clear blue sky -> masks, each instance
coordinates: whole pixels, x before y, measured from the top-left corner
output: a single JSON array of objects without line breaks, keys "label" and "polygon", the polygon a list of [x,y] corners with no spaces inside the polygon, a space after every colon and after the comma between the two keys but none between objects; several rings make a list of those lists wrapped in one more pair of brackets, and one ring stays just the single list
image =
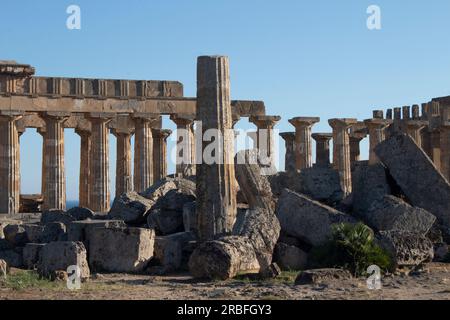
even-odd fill
[{"label": "clear blue sky", "polygon": [[[287,120],[294,116],[320,116],[322,120],[312,131],[330,131],[326,119],[334,117],[346,117],[369,118],[373,109],[407,105],[429,101],[432,97],[450,94],[450,41],[448,41],[450,4],[448,0],[419,1],[349,0],[344,1],[324,0],[305,1],[299,0],[272,1],[256,0],[168,0],[162,1],[144,0],[113,1],[89,0],[55,1],[16,0],[2,1],[0,25],[0,59],[12,59],[35,66],[38,75],[82,77],[179,80],[184,84],[186,96],[195,96],[196,70],[196,56],[208,54],[222,54],[230,56],[233,99],[256,99],[265,101],[268,113],[283,116],[278,128],[283,131],[293,131]],[[28,130],[22,138],[22,193],[40,193],[40,172],[41,140],[34,130]],[[77,199],[78,193],[79,138],[70,130],[66,130],[67,199]],[[382,30],[370,31],[366,28],[367,7],[372,4],[380,5],[382,16]],[[81,6],[82,30],[66,29],[66,9],[71,3]],[[115,171],[115,140],[111,139],[111,172]],[[165,121],[166,127],[174,128],[170,121]],[[251,127],[244,123],[239,123],[240,128]],[[110,184],[114,190],[114,173]]]}]

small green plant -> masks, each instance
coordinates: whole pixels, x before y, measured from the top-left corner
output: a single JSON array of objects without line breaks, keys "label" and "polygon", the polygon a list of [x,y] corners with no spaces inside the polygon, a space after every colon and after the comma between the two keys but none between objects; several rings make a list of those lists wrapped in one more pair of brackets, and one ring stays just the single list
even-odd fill
[{"label": "small green plant", "polygon": [[6,279],[1,278],[0,283],[0,287],[4,287],[9,288],[15,290],[24,290],[30,288],[44,288],[48,289],[57,288],[60,284],[53,282],[48,279],[44,279],[39,276],[36,271],[25,271],[21,270],[12,274],[7,275]]},{"label": "small green plant", "polygon": [[332,227],[332,239],[323,245],[315,248],[311,251],[310,263],[312,268],[329,267],[337,267],[347,269],[356,276],[365,275],[367,268],[371,265],[377,265],[384,272],[392,270],[392,262],[389,254],[380,247],[374,241],[374,232],[368,227],[360,222],[356,224],[337,224]]}]

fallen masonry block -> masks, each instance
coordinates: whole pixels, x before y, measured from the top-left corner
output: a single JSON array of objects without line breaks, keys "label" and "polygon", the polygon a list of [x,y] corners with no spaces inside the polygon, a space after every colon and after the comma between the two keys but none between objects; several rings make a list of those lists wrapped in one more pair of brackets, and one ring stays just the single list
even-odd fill
[{"label": "fallen masonry block", "polygon": [[34,269],[36,268],[39,261],[39,259],[41,251],[46,244],[44,243],[27,243],[23,249],[23,265],[28,269]]},{"label": "fallen masonry block", "polygon": [[9,273],[9,268],[7,262],[5,260],[1,260],[0,258],[0,277],[6,278],[8,273]]},{"label": "fallen masonry block", "polygon": [[432,243],[428,238],[423,235],[405,231],[381,231],[377,238],[378,244],[388,252],[393,260],[393,262],[396,267],[401,266],[416,266],[424,262],[429,262],[433,260],[434,254],[434,248]]},{"label": "fallen masonry block", "polygon": [[363,218],[368,225],[378,231],[389,231],[393,230],[414,232],[424,235],[426,235],[436,221],[436,217],[424,209],[413,207],[401,199],[388,195],[390,196],[384,196],[382,200],[374,202],[371,207],[366,213]]},{"label": "fallen masonry block", "polygon": [[71,222],[76,220],[75,218],[65,212],[61,210],[56,210],[52,209],[54,210],[48,210],[43,212],[41,216],[41,224],[45,225],[46,224],[55,222],[59,222],[63,223],[67,225]]},{"label": "fallen masonry block", "polygon": [[25,245],[28,241],[28,237],[25,228],[20,224],[8,224],[3,230],[4,235],[6,240],[13,246],[21,246]]},{"label": "fallen masonry block", "polygon": [[0,259],[5,260],[9,266],[16,268],[20,268],[23,266],[22,253],[22,248],[14,248],[16,249],[12,249],[0,251]]},{"label": "fallen masonry block", "polygon": [[197,218],[196,206],[196,202],[194,201],[195,202],[190,202],[185,204],[183,207],[183,221],[184,231],[188,232],[192,232],[193,234],[198,235]]},{"label": "fallen masonry block", "polygon": [[95,213],[91,210],[87,208],[79,207],[74,207],[67,211],[66,213],[71,216],[77,221],[80,221],[88,219],[93,219],[95,215]]},{"label": "fallen masonry block", "polygon": [[147,224],[148,228],[157,230],[158,234],[167,235],[180,232],[184,230],[183,219],[183,211],[166,210],[158,208],[150,211],[147,217]]},{"label": "fallen masonry block", "polygon": [[349,271],[343,269],[325,268],[323,269],[317,269],[301,271],[297,277],[295,281],[295,285],[318,284],[327,283],[336,280],[344,280],[353,278]]},{"label": "fallen masonry block", "polygon": [[274,256],[274,260],[280,267],[283,270],[289,271],[290,270],[301,270],[305,268],[307,264],[307,253],[295,246],[279,242],[275,247]]},{"label": "fallen masonry block", "polygon": [[218,240],[208,241],[201,243],[193,252],[189,260],[189,269],[191,274],[196,278],[217,279],[224,280],[232,278],[239,274],[258,274],[260,271],[260,266],[253,247],[248,238],[240,236],[228,236],[223,237]]},{"label": "fallen masonry block", "polygon": [[352,217],[311,199],[303,195],[299,194],[285,188],[278,202],[276,214],[280,223],[282,232],[290,236],[295,237],[311,245],[316,246],[324,243],[331,235],[331,226],[336,223],[353,223],[356,221]]},{"label": "fallen masonry block", "polygon": [[77,266],[80,268],[81,276],[81,280],[89,279],[90,271],[87,261],[87,254],[84,245],[80,242],[64,241],[66,242],[52,242],[47,244],[41,249],[39,261],[37,267],[38,273],[43,277],[52,278],[56,271],[67,271],[69,266]]},{"label": "fallen masonry block", "polygon": [[175,178],[167,177],[159,181],[152,186],[143,193],[143,196],[153,202],[157,207],[166,209],[177,210],[182,210],[184,203],[195,201],[196,183],[188,179],[177,177]]},{"label": "fallen masonry block", "polygon": [[369,166],[368,162],[361,162],[356,165],[353,175],[353,212],[358,216],[365,216],[374,202],[383,200],[383,196],[391,194],[391,189],[389,185],[385,167],[380,163]]},{"label": "fallen masonry block", "polygon": [[422,208],[428,211],[437,217],[439,223],[446,228],[450,228],[450,185],[440,172],[436,168],[429,158],[420,147],[418,147],[412,138],[405,134],[397,134],[379,144],[375,148],[376,154],[388,169],[390,174],[407,197],[410,203],[414,206]]},{"label": "fallen masonry block", "polygon": [[97,271],[116,272],[128,272],[132,273],[141,272],[148,264],[154,253],[154,247],[155,233],[153,229],[133,228],[93,228],[89,234],[89,264],[93,270]]},{"label": "fallen masonry block", "polygon": [[54,241],[67,241],[66,225],[60,222],[53,222],[45,225],[41,234],[39,238],[41,243],[48,243]]},{"label": "fallen masonry block", "polygon": [[[96,228],[125,228],[126,224],[121,220],[86,220],[84,221],[75,221],[71,223],[67,226],[67,235],[68,241],[80,241],[84,244],[87,249],[89,249],[89,243],[89,236],[92,230]],[[88,251],[89,256],[89,250]]]},{"label": "fallen masonry block", "polygon": [[122,220],[127,223],[138,224],[145,222],[148,212],[154,204],[154,202],[140,195],[136,192],[132,191],[132,192],[125,193],[116,197],[114,201],[111,209],[108,215],[108,219]]},{"label": "fallen masonry block", "polygon": [[154,251],[154,257],[158,264],[158,265],[162,266],[164,273],[171,272],[178,270],[181,266],[184,259],[183,255],[184,251],[184,248],[189,242],[194,240],[195,238],[193,234],[189,232],[183,232],[165,236],[160,236],[155,238]]}]

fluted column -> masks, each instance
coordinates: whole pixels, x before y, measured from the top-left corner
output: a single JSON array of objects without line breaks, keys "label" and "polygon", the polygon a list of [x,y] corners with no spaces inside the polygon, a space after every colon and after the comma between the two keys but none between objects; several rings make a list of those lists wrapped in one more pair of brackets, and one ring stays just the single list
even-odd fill
[{"label": "fluted column", "polygon": [[351,125],[355,124],[358,120],[354,119],[342,118],[340,119],[330,119],[329,122],[330,125],[333,129],[333,167],[339,171],[341,185],[344,195],[349,195],[352,191],[351,169],[350,154],[349,136],[348,131]]},{"label": "fluted column", "polygon": [[295,172],[296,170],[296,165],[295,150],[294,152],[295,146],[295,132],[282,132],[284,133],[280,133],[280,135],[285,141],[285,147],[286,151],[285,156],[285,171],[288,172]]},{"label": "fluted column", "polygon": [[20,200],[20,156],[19,137],[16,124],[16,121],[21,118],[21,113],[17,112],[1,111],[0,114],[0,213],[7,214],[15,214],[19,212]]},{"label": "fluted column", "polygon": [[46,125],[46,132],[44,140],[45,156],[45,186],[43,198],[43,210],[54,209],[65,210],[66,206],[66,190],[64,148],[64,129],[63,125],[70,115],[69,113],[57,112],[48,112],[43,115]]},{"label": "fluted column", "polygon": [[92,113],[88,116],[92,126],[91,144],[90,171],[90,188],[89,201],[90,209],[96,212],[108,212],[110,208],[110,187],[109,164],[109,130],[107,125],[112,119],[112,115],[101,113]]},{"label": "fluted column", "polygon": [[379,160],[374,150],[377,145],[386,139],[385,130],[387,126],[391,123],[391,120],[375,119],[368,119],[364,121],[368,129],[369,133],[369,164],[371,165],[379,163]]},{"label": "fluted column", "polygon": [[333,137],[332,133],[314,133],[313,135],[312,133],[312,137],[316,142],[316,166],[321,167],[329,167],[330,165],[330,141]]},{"label": "fluted column", "polygon": [[131,156],[131,139],[132,135],[131,130],[126,130],[112,129],[111,131],[116,138],[116,179],[115,192],[116,196],[129,192],[133,190],[133,182]]},{"label": "fluted column", "polygon": [[296,117],[288,121],[295,127],[296,131],[295,145],[296,163],[296,169],[299,170],[312,167],[312,139],[311,134],[312,126],[321,120],[317,117]]},{"label": "fluted column", "polygon": [[275,139],[273,130],[276,124],[280,121],[281,117],[279,116],[265,116],[251,116],[249,120],[257,126],[257,133],[256,138],[257,144],[257,148],[259,152],[261,162],[266,165],[275,165],[276,161]]},{"label": "fluted column", "polygon": [[46,168],[45,163],[45,153],[46,155],[45,148],[45,137],[46,131],[45,127],[40,127],[42,128],[38,128],[37,131],[42,137],[42,150],[41,169],[41,196],[43,197],[45,193],[45,183],[46,179],[45,168]]},{"label": "fluted column", "polygon": [[153,161],[154,181],[156,182],[163,179],[167,176],[167,138],[171,135],[172,131],[167,129],[153,129],[153,140],[154,144],[153,145]]},{"label": "fluted column", "polygon": [[176,134],[177,138],[176,153],[176,174],[181,176],[185,176],[195,175],[196,171],[194,130],[193,126],[194,124],[194,117],[171,115],[170,119],[177,125],[177,130]]},{"label": "fluted column", "polygon": [[90,161],[92,149],[91,148],[91,131],[87,130],[75,129],[75,131],[80,137],[80,160],[79,183],[79,206],[81,207],[90,208],[89,201],[90,187],[90,170],[91,168]]},{"label": "fluted column", "polygon": [[152,127],[159,118],[155,115],[143,114],[134,114],[133,117],[135,121],[135,132],[134,165],[134,190],[137,192],[143,192],[149,188],[154,183],[153,170],[153,142]]}]

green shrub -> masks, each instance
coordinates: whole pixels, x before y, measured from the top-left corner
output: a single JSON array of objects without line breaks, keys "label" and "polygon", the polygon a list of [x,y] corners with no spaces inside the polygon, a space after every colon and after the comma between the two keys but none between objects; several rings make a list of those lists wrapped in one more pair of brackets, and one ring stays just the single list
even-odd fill
[{"label": "green shrub", "polygon": [[312,249],[310,256],[310,264],[312,268],[343,268],[348,270],[357,276],[365,275],[367,268],[371,265],[377,265],[383,272],[392,271],[392,262],[389,254],[380,247],[374,241],[374,235],[372,229],[361,223],[356,224],[337,224],[332,226],[332,235],[331,240],[320,246]]}]

